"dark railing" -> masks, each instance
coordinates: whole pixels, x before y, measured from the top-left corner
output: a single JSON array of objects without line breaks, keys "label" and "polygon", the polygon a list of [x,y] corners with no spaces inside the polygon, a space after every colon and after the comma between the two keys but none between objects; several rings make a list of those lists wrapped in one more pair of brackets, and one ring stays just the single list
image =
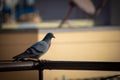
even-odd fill
[{"label": "dark railing", "polygon": [[55,70],[93,70],[108,71],[120,71],[120,62],[98,62],[82,61],[49,61],[46,60],[42,61],[25,61],[19,62],[21,61],[16,62],[8,61],[0,61],[0,72],[15,71],[31,70],[38,70],[39,72],[39,80],[43,80],[43,71],[44,69]]}]

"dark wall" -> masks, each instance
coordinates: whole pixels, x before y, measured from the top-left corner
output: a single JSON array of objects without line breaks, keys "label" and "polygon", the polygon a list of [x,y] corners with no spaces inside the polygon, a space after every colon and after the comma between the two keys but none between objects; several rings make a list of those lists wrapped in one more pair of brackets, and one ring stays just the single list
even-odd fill
[{"label": "dark wall", "polygon": [[[120,19],[119,15],[120,13],[120,9],[119,4],[120,6],[120,0],[107,0],[109,1],[104,8],[101,13],[100,15],[99,13],[99,15],[95,17],[91,17],[78,8],[77,7],[73,9],[73,10],[69,18],[70,19],[90,19],[94,20],[96,26],[97,25],[120,25]],[[63,18],[67,11],[69,7],[69,4],[70,0],[36,0],[36,8],[40,15],[43,21],[44,20],[59,20],[63,19]],[[104,0],[92,0],[94,4],[96,7],[97,9],[97,7],[100,3],[100,2]]]},{"label": "dark wall", "polygon": [[[36,0],[36,7],[38,11],[39,12],[41,17],[42,17],[43,20],[58,20],[63,19],[63,18],[67,11],[69,7],[69,1],[71,0]],[[81,11],[77,8],[74,8],[69,18],[70,19],[74,19],[85,18],[89,18],[88,15],[86,15]]]},{"label": "dark wall", "polygon": [[111,17],[111,24],[114,25],[120,25],[120,0],[111,0],[111,5],[110,9],[111,7],[111,13],[110,11]]}]

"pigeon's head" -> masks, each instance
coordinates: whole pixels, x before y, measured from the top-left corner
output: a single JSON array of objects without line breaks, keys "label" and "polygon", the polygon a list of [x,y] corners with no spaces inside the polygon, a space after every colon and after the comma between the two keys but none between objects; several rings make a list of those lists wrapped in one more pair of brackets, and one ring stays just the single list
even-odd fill
[{"label": "pigeon's head", "polygon": [[55,38],[54,34],[49,32],[49,33],[46,34],[47,37],[51,38]]},{"label": "pigeon's head", "polygon": [[54,33],[49,33],[51,32],[47,33],[43,40],[44,41],[48,41],[52,39],[53,38],[54,38],[56,37],[52,34]]}]

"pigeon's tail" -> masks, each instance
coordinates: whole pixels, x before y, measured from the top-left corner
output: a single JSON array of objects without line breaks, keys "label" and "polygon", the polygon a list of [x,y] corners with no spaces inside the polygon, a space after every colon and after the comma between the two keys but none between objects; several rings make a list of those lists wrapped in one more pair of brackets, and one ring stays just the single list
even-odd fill
[{"label": "pigeon's tail", "polygon": [[22,54],[18,54],[20,55],[17,55],[12,58],[14,62],[15,61],[20,61],[24,59],[23,55]]},{"label": "pigeon's tail", "polygon": [[23,58],[15,58],[14,57],[13,62],[18,61],[23,61]]}]

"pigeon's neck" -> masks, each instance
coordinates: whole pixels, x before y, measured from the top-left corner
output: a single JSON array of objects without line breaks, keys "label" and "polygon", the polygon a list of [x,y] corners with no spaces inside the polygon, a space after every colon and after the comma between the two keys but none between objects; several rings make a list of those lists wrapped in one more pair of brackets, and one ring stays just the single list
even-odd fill
[{"label": "pigeon's neck", "polygon": [[50,37],[47,37],[43,38],[43,42],[44,41],[48,43],[51,42],[51,38]]}]

